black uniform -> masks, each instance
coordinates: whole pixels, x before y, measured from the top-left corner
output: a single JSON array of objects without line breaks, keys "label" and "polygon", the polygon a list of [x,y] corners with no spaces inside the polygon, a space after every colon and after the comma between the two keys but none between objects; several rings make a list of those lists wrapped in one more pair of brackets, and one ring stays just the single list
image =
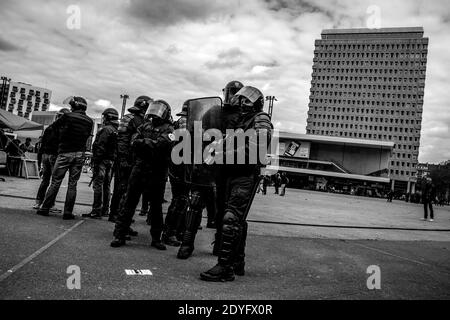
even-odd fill
[{"label": "black uniform", "polygon": [[114,220],[117,216],[119,211],[121,202],[123,199],[127,188],[128,182],[133,164],[133,155],[131,145],[131,140],[133,135],[136,134],[138,128],[143,124],[144,120],[142,112],[134,112],[124,116],[121,120],[118,128],[117,147],[117,156],[114,174],[115,178],[113,195],[111,200],[110,215],[110,220]]},{"label": "black uniform", "polygon": [[107,122],[97,133],[93,146],[93,161],[94,165],[93,182],[94,198],[91,215],[96,216],[107,215],[109,210],[110,190],[110,186],[111,182],[113,165],[117,155],[117,137],[118,125],[114,122]]},{"label": "black uniform", "polygon": [[[251,164],[246,160],[246,164],[226,164],[223,166],[222,185],[220,189],[223,190],[224,197],[219,203],[219,207],[223,207],[224,215],[221,224],[221,233],[219,233],[220,243],[218,250],[218,265],[212,269],[206,272],[201,274],[203,280],[210,280],[215,276],[216,272],[222,272],[223,268],[227,270],[234,270],[234,274],[243,275],[244,271],[244,263],[247,232],[247,225],[246,218],[249,211],[260,180],[260,164]],[[241,128],[245,131],[249,129],[262,130],[267,130],[268,134],[268,141],[270,141],[271,131],[273,128],[268,114],[261,112],[254,112],[241,115],[235,129]],[[235,157],[241,152],[245,152],[247,160],[249,151],[249,142],[247,142],[244,150],[236,148],[233,152]],[[231,280],[235,278],[231,275],[227,280]],[[226,124],[228,128],[232,125]]]},{"label": "black uniform", "polygon": [[[188,208],[189,186],[185,183],[185,164],[176,165],[171,160],[169,163],[169,171],[168,171],[172,194],[172,199],[167,212],[164,228],[163,242],[168,243],[171,237],[176,236],[181,239],[181,233],[184,232],[184,220],[187,208]],[[179,124],[177,121],[174,125],[174,129],[179,129]]]},{"label": "black uniform", "polygon": [[124,200],[123,205],[117,218],[114,233],[116,239],[125,239],[132,221],[133,216],[141,195],[146,190],[150,197],[150,204],[152,209],[151,220],[151,230],[152,242],[160,242],[161,234],[163,230],[163,220],[162,205],[165,188],[165,179],[166,179],[172,143],[169,135],[173,132],[173,126],[159,119],[158,124],[155,118],[152,122],[147,122],[138,128],[137,132],[132,139],[132,147],[135,160],[128,183],[127,191]]}]

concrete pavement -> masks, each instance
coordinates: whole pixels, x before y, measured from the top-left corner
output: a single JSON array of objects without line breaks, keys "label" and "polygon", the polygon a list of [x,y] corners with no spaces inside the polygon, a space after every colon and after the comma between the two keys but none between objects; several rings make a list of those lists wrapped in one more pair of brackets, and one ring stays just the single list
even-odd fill
[{"label": "concrete pavement", "polygon": [[[229,283],[206,283],[199,280],[199,273],[213,266],[217,259],[211,255],[213,230],[204,228],[198,235],[194,256],[186,262],[176,259],[176,247],[162,252],[149,247],[150,237],[143,217],[136,216],[135,228],[140,234],[124,247],[116,249],[109,247],[112,236],[113,225],[105,220],[89,220],[63,221],[59,216],[45,217],[37,216],[31,208],[33,200],[14,198],[5,195],[33,197],[39,181],[13,180],[7,177],[8,183],[0,183],[0,276],[7,275],[0,283],[0,299],[246,299],[450,299],[450,240],[448,231],[415,231],[352,229],[339,227],[344,225],[443,230],[449,229],[450,212],[448,207],[436,209],[436,223],[420,221],[422,206],[401,202],[387,203],[383,200],[290,190],[285,198],[270,194],[266,196],[258,195],[249,219],[256,221],[278,221],[321,225],[337,225],[333,228],[294,226],[250,222],[247,251],[247,275]],[[67,289],[67,268],[73,264],[81,268],[81,290]],[[381,273],[381,290],[369,290],[366,283],[369,276],[367,268],[373,265],[379,266]],[[87,185],[89,178],[86,174],[80,182],[78,203],[90,204],[91,195]],[[127,276],[125,269],[150,269],[153,276]],[[89,206],[79,205],[75,209],[78,215],[90,211]],[[19,269],[11,273],[7,270],[19,265]],[[62,237],[58,238],[77,224],[76,227]],[[169,189],[165,198],[170,200]]]}]

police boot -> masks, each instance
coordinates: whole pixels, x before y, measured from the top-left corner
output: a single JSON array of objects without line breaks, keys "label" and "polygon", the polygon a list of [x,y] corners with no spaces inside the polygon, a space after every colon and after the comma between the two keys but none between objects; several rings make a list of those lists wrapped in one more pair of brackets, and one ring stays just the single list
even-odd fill
[{"label": "police boot", "polygon": [[82,214],[82,217],[87,218],[97,219],[101,219],[102,218],[101,214],[100,214],[97,212],[93,210],[94,211],[90,211],[92,212],[86,214]]},{"label": "police boot", "polygon": [[165,250],[167,249],[165,245],[160,241],[152,241],[151,244],[152,247],[154,247],[159,250]]},{"label": "police boot", "polygon": [[130,227],[128,233],[129,236],[134,236],[135,238],[138,234],[138,232],[134,230]]},{"label": "police boot", "polygon": [[245,261],[242,260],[242,261],[235,262],[233,265],[233,268],[235,275],[242,276],[246,275],[245,274]]},{"label": "police boot", "polygon": [[111,242],[110,246],[115,248],[123,246],[127,243],[126,242],[124,238],[116,238]]},{"label": "police boot", "polygon": [[164,232],[162,236],[162,242],[167,245],[169,246],[178,247],[181,245],[181,242],[177,240],[176,236],[168,232]]},{"label": "police boot", "polygon": [[212,254],[215,256],[219,256],[220,248],[220,242],[221,242],[220,237],[217,232],[215,235],[215,239],[213,243],[213,249]]},{"label": "police boot", "polygon": [[235,278],[233,270],[233,268],[229,266],[223,266],[219,264],[218,264],[209,270],[200,274],[200,279],[204,281],[216,282],[220,282],[233,281]]}]

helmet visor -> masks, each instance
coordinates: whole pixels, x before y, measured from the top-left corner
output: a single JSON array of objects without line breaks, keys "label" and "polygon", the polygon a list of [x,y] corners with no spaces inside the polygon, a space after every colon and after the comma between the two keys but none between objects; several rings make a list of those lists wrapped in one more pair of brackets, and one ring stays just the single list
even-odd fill
[{"label": "helmet visor", "polygon": [[167,115],[168,107],[168,106],[163,103],[159,102],[152,102],[148,108],[145,115],[148,117],[152,116],[156,116],[160,118],[165,119]]},{"label": "helmet visor", "polygon": [[244,87],[236,93],[236,96],[241,96],[245,97],[253,103],[255,103],[259,98],[263,97],[262,92],[257,89],[253,87],[247,86],[245,87]]},{"label": "helmet visor", "polygon": [[62,103],[62,104],[70,107],[71,102],[74,101],[74,96],[70,96],[66,98]]}]

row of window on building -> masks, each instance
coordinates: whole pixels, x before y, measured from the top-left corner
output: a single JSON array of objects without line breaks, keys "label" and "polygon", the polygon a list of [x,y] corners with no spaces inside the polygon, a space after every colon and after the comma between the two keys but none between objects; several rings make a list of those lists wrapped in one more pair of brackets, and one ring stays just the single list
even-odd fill
[{"label": "row of window on building", "polygon": [[357,52],[349,53],[350,52],[341,53],[317,52],[313,53],[315,58],[336,58],[343,59],[358,58],[358,59],[362,58],[366,58],[399,59],[409,59],[409,61],[414,60],[422,59],[426,59],[428,53],[418,53],[420,52],[412,53],[398,53],[393,52],[389,53],[361,53]]},{"label": "row of window on building", "polygon": [[394,126],[396,127],[388,126],[379,126],[356,124],[357,125],[345,123],[337,124],[333,122],[312,122],[313,126],[316,128],[320,127],[327,128],[343,128],[347,129],[366,130],[381,132],[389,132],[404,133],[408,133],[420,135],[420,130],[415,128],[401,127]]},{"label": "row of window on building", "polygon": [[404,102],[389,102],[374,100],[370,101],[364,100],[354,100],[328,99],[310,99],[311,104],[328,104],[335,105],[337,104],[350,106],[353,105],[365,106],[363,105],[372,106],[376,106],[397,107],[401,107],[405,108],[407,107],[411,107],[412,104]]},{"label": "row of window on building", "polygon": [[[393,137],[392,135],[384,134],[379,134],[359,132],[345,131],[323,130],[319,130],[316,126],[315,129],[311,129],[307,128],[307,134],[328,135],[328,134],[333,135],[338,135],[348,137],[356,138],[360,138],[377,139],[387,141],[392,141]],[[402,141],[419,142],[420,137],[416,136],[398,136],[398,141]]]},{"label": "row of window on building", "polygon": [[[405,125],[414,125],[418,128],[421,124],[421,119],[408,119],[372,117],[367,117],[347,115],[311,114],[311,116],[315,119],[333,121],[332,124],[333,124],[335,120],[344,120],[353,122],[354,121],[372,123],[385,123]],[[408,128],[403,127],[399,129],[405,129],[406,133]],[[410,130],[415,129],[411,127]],[[314,124],[317,122],[313,122]]]},{"label": "row of window on building", "polygon": [[322,50],[336,50],[340,51],[357,50],[370,51],[377,50],[375,51],[398,50],[424,50],[428,49],[427,40],[419,40],[415,43],[408,41],[408,43],[404,43],[368,44],[347,44],[349,43],[341,44],[336,44],[338,43],[331,44],[327,41],[316,40],[316,48]]},{"label": "row of window on building", "polygon": [[370,82],[383,82],[387,84],[398,83],[418,83],[420,79],[413,77],[386,77],[366,76],[362,77],[354,76],[348,76],[326,75],[318,75],[315,71],[312,76],[312,81],[342,81],[348,82],[349,81],[359,82],[363,81]]},{"label": "row of window on building", "polygon": [[[385,67],[389,65],[388,61],[370,60],[346,60],[323,59],[315,61],[314,66],[340,66],[344,67],[349,66],[365,68],[372,67],[382,69],[386,69]],[[403,61],[398,61],[398,64],[394,61],[393,65],[397,67],[398,72],[400,73],[404,71],[408,71],[421,72],[420,74],[426,74],[422,70],[412,69],[410,68],[415,66],[415,62]]]},{"label": "row of window on building", "polygon": [[[331,68],[324,68],[324,66],[315,65],[312,70],[316,73],[335,74],[343,73],[350,75],[365,74],[369,75],[374,76],[378,74],[390,74],[397,75],[410,76],[409,78],[419,79],[418,77],[414,77],[414,71],[418,71],[420,70],[402,69],[385,69],[357,68],[344,68],[346,67],[338,68],[335,67]],[[385,79],[389,79],[388,77]]]},{"label": "row of window on building", "polygon": [[313,90],[311,93],[311,97],[316,97],[325,96],[323,97],[332,96],[347,98],[356,97],[368,98],[389,99],[401,99],[416,100],[420,97],[418,94],[394,93],[389,93],[373,92],[371,93],[362,91],[358,92],[350,91],[352,92],[338,91],[318,91]]},{"label": "row of window on building", "polygon": [[360,90],[366,92],[369,90],[374,91],[378,90],[383,92],[387,90],[392,91],[418,91],[418,85],[413,86],[409,86],[387,85],[382,85],[360,84],[352,84],[342,83],[338,84],[322,83],[313,83],[310,91],[314,91],[318,88],[343,89],[347,89]]},{"label": "row of window on building", "polygon": [[366,114],[379,114],[383,115],[384,114],[394,116],[415,116],[417,112],[413,111],[395,110],[390,109],[358,108],[343,107],[329,106],[314,106],[314,111],[332,112],[343,113],[348,112]]}]

